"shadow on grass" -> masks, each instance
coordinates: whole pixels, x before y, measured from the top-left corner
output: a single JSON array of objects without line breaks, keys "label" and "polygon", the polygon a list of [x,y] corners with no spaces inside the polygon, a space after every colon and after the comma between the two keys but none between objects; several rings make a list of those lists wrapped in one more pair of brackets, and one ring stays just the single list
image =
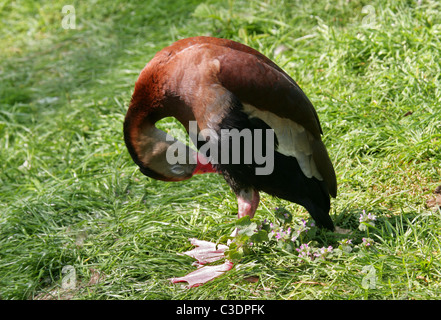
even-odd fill
[{"label": "shadow on grass", "polygon": [[[114,2],[110,5],[104,1],[99,1],[88,7],[79,4],[76,13],[77,19],[76,29],[64,30],[61,25],[62,15],[61,11],[62,3],[53,6],[51,15],[60,20],[49,27],[39,26],[42,30],[48,30],[45,36],[51,41],[36,41],[35,37],[42,37],[38,34],[30,35],[29,43],[20,48],[20,53],[3,61],[3,67],[6,71],[1,79],[0,99],[3,114],[10,112],[21,114],[20,123],[29,125],[31,117],[27,117],[26,112],[36,117],[50,110],[59,108],[68,102],[77,93],[94,96],[107,95],[115,92],[115,86],[131,91],[137,78],[136,72],[123,79],[115,78],[114,73],[118,74],[122,68],[134,66],[138,73],[150,59],[156,51],[174,41],[171,29],[185,24],[198,4],[194,1],[180,2],[178,6],[174,1],[165,0],[146,5],[142,3],[128,3],[121,1]],[[108,82],[106,77],[111,77],[113,84]],[[39,9],[32,6],[29,10],[33,11]],[[24,15],[23,19],[34,19]],[[36,17],[35,23],[42,23]],[[7,5],[4,11],[8,11]],[[17,103],[20,107],[17,111]]]}]

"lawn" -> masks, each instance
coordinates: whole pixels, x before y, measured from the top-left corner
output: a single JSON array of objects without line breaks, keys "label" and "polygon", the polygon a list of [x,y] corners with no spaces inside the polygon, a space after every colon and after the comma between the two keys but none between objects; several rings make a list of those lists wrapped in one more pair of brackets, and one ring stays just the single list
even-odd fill
[{"label": "lawn", "polygon": [[[434,191],[441,181],[441,3],[437,1],[328,1],[169,1],[73,1],[75,25],[71,11],[63,13],[64,1],[4,1],[0,2],[0,299],[273,299],[343,299],[438,299],[441,295],[441,200],[436,204]],[[338,183],[338,197],[332,200],[331,216],[338,227],[352,231],[346,234],[323,231],[311,226],[291,247],[275,237],[255,245],[238,257],[234,268],[226,274],[200,287],[187,289],[184,284],[171,284],[168,278],[181,276],[193,270],[193,259],[178,254],[190,249],[189,237],[221,242],[236,226],[237,200],[221,176],[210,174],[177,183],[156,181],[142,175],[130,158],[123,141],[122,124],[138,74],[157,51],[179,39],[197,35],[208,35],[240,41],[266,54],[297,81],[315,106],[324,132],[323,139],[335,167]],[[262,194],[262,202],[253,221],[258,227],[265,219],[286,228],[288,223],[277,215],[276,207],[284,208],[292,214],[291,228],[299,227],[310,215],[300,206]],[[313,252],[332,246],[332,252],[322,259],[305,254],[306,243]],[[179,128],[172,118],[160,123],[166,131]],[[376,216],[371,223],[359,221],[363,212]]]}]

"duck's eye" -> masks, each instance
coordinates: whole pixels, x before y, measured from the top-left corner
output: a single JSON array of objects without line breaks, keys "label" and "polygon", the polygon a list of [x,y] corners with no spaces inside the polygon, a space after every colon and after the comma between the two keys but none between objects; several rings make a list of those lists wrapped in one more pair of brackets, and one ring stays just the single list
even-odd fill
[{"label": "duck's eye", "polygon": [[180,165],[174,165],[170,167],[170,171],[174,174],[178,175],[182,175],[186,173],[185,172],[184,168]]}]

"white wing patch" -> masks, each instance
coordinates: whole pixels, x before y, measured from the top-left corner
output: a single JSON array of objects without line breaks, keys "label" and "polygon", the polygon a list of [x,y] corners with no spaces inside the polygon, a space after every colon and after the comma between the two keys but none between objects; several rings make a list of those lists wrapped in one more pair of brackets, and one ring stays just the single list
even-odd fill
[{"label": "white wing patch", "polygon": [[310,142],[313,140],[313,136],[305,130],[305,128],[297,123],[289,119],[276,116],[275,114],[268,111],[262,111],[249,104],[243,104],[244,112],[251,117],[256,117],[260,119],[273,129],[278,141],[278,147],[276,151],[286,156],[291,156],[296,158],[302,171],[306,177],[310,178],[314,177],[320,180],[324,180],[317,169],[316,165],[312,157],[312,150]]}]

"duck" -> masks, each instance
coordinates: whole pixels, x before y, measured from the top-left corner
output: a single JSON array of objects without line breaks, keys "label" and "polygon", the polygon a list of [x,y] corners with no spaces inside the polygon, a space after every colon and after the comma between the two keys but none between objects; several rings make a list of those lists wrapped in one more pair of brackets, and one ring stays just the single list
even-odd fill
[{"label": "duck", "polygon": [[[237,198],[239,219],[246,216],[253,218],[260,202],[260,192],[300,205],[306,209],[318,227],[334,231],[335,227],[329,213],[331,197],[337,197],[337,181],[334,168],[322,139],[323,132],[316,109],[298,84],[283,70],[267,57],[251,47],[232,40],[205,36],[199,36],[179,40],[155,54],[139,74],[124,121],[123,130],[126,147],[132,159],[142,173],[152,179],[177,182],[187,180],[195,175],[215,173],[222,176]],[[229,246],[220,246],[203,240],[192,239],[192,244],[199,247],[186,253],[199,261],[199,268],[187,276],[172,278],[172,282],[187,281],[191,287],[200,285],[231,269],[232,261],[226,261],[224,265],[210,266],[206,264],[222,257],[222,253]],[[157,122],[168,117],[175,117],[183,126],[194,145],[180,141],[155,126]]]}]

